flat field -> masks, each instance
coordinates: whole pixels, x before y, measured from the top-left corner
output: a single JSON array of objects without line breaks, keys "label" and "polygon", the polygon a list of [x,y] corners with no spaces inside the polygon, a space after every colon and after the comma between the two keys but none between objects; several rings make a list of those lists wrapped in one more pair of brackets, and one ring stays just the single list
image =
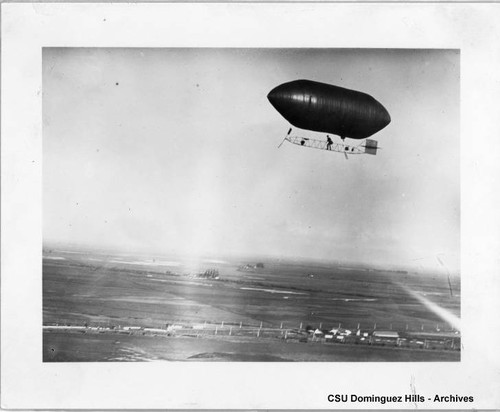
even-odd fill
[{"label": "flat field", "polygon": [[43,359],[47,362],[133,361],[196,361],[281,362],[285,361],[312,362],[358,362],[369,361],[382,362],[455,361],[459,360],[459,353],[452,351],[441,351],[338,344],[290,342],[268,338],[254,339],[235,337],[206,337],[202,338],[190,337],[159,337],[113,334],[86,334],[61,332],[44,332],[44,350]]},{"label": "flat field", "polygon": [[[43,265],[43,325],[79,325],[115,328],[164,328],[177,324],[194,326],[201,325],[242,326],[283,329],[316,328],[329,329],[340,325],[344,328],[410,331],[431,331],[452,329],[414,294],[460,317],[460,285],[458,279],[451,279],[452,294],[446,277],[340,265],[270,259],[262,260],[263,268],[240,268],[246,264],[254,265],[257,261],[229,259],[191,261],[167,257],[132,256],[73,250],[45,250]],[[262,336],[258,339],[226,336],[194,338],[184,337],[115,335],[108,333],[91,334],[57,331],[44,331],[44,361],[78,361],[167,359],[178,360],[319,360],[323,361],[382,360],[459,360],[459,352],[406,349],[373,348],[369,346],[287,342]],[[205,279],[197,276],[209,269],[217,269],[219,279]],[[136,348],[123,353],[120,348]]]}]

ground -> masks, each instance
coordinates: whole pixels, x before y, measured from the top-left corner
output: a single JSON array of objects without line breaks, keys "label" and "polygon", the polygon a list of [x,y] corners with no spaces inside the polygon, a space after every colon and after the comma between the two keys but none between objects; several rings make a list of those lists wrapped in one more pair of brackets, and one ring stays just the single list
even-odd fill
[{"label": "ground", "polygon": [[[301,343],[296,339],[283,340],[285,330],[296,330],[310,326],[328,330],[335,327],[402,331],[453,332],[437,315],[408,293],[408,288],[457,316],[460,312],[459,281],[453,278],[453,296],[446,277],[316,262],[297,262],[274,259],[247,261],[232,259],[185,261],[180,259],[121,255],[91,251],[46,249],[44,253],[43,276],[43,326],[64,325],[105,328],[99,332],[88,330],[44,330],[44,361],[158,360],[328,361],[406,361],[459,360],[461,354],[457,351],[378,347],[318,342]],[[177,324],[184,328],[182,333],[160,334],[123,333],[125,327],[166,329]],[[208,269],[218,269],[220,279],[203,279],[196,276]],[[264,267],[241,271],[242,265],[262,262]]]}]

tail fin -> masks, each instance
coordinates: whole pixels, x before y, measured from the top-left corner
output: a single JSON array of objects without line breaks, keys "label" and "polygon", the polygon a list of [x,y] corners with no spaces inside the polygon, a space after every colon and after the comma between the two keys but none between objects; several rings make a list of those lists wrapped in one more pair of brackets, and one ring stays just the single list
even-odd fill
[{"label": "tail fin", "polygon": [[368,154],[375,155],[377,154],[378,142],[374,140],[368,139],[365,142],[365,153]]}]

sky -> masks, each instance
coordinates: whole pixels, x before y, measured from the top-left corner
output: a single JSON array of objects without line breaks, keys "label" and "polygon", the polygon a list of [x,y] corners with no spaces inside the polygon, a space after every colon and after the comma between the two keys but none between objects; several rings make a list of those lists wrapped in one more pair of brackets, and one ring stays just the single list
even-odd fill
[{"label": "sky", "polygon": [[[44,48],[43,57],[43,243],[55,242],[189,256],[238,254],[348,261],[381,265],[425,266],[453,271],[459,270],[460,220],[459,51],[455,50],[297,49],[155,49]],[[286,142],[278,149],[290,125],[269,103],[266,96],[276,85],[298,79],[308,79],[362,91],[375,97],[389,112],[393,122],[374,136],[382,149],[374,156],[351,156],[347,161],[342,154],[299,147]],[[324,134],[295,129],[294,134],[324,140]]]}]

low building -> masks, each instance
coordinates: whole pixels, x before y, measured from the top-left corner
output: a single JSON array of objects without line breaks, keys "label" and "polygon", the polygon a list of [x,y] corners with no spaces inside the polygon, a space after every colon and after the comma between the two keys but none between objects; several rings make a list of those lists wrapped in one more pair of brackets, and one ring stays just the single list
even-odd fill
[{"label": "low building", "polygon": [[395,346],[399,345],[399,333],[395,331],[374,331],[369,342],[373,345],[379,345],[384,346],[386,345],[391,346]]},{"label": "low building", "polygon": [[373,337],[386,338],[391,338],[395,339],[399,338],[399,333],[395,331],[374,331],[372,335]]},{"label": "low building", "polygon": [[135,326],[125,326],[124,328],[123,326],[123,330],[130,331],[135,331],[143,329],[141,328],[143,327]]}]

